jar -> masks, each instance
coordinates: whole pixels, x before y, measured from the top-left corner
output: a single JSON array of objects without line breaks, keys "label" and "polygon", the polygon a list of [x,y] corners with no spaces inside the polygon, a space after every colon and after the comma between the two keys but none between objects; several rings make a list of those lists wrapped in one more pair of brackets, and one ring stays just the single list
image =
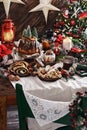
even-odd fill
[{"label": "jar", "polygon": [[47,50],[43,56],[43,62],[48,64],[53,63],[54,63],[56,58],[55,53],[51,50]]},{"label": "jar", "polygon": [[73,65],[74,61],[74,57],[70,56],[65,56],[63,60],[63,69],[69,70],[69,68]]}]

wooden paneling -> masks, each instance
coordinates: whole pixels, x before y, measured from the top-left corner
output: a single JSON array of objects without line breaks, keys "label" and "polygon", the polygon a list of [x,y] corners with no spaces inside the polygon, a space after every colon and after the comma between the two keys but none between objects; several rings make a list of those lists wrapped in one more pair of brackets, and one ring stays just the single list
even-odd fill
[{"label": "wooden paneling", "polygon": [[7,105],[8,107],[12,105],[12,106],[16,104],[17,104],[16,101],[16,96],[14,95],[12,96],[7,96]]},{"label": "wooden paneling", "polygon": [[18,105],[16,103],[16,95],[15,90],[12,86],[10,82],[7,78],[1,77],[0,78],[0,130],[6,130],[7,124],[7,107],[14,106]]},{"label": "wooden paneling", "polygon": [[10,96],[8,95],[13,96],[15,95],[15,90],[12,85],[10,81],[9,82],[8,78],[4,78],[0,77],[0,96],[4,96],[2,95],[6,96]]},{"label": "wooden paneling", "polygon": [[0,130],[6,130],[6,97],[5,96],[1,96],[0,99]]},{"label": "wooden paneling", "polygon": [[[29,13],[29,9],[30,10],[39,4],[39,0],[25,0],[25,1],[23,0],[25,4],[26,5],[21,4],[11,3],[9,14],[9,17],[14,21],[16,28],[16,39],[19,39],[21,36],[21,34],[24,28],[26,28],[29,24],[31,27],[31,29],[34,25],[37,29],[39,34],[43,34],[45,30],[50,29],[48,28],[52,28],[58,13],[57,11],[49,11],[48,20],[47,25],[45,22],[44,16],[42,11]],[[61,8],[65,7],[67,5],[67,1],[65,0],[52,0],[52,4],[57,7],[61,10]],[[0,25],[1,25],[3,20],[6,18],[3,4],[0,1]]]}]

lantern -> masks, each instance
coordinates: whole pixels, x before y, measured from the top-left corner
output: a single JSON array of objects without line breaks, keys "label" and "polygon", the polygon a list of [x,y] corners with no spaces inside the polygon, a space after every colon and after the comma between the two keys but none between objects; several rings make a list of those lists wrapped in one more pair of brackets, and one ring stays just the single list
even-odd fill
[{"label": "lantern", "polygon": [[11,19],[5,19],[2,25],[2,44],[6,44],[6,43],[10,45],[14,43],[15,30],[14,25],[14,24]]}]

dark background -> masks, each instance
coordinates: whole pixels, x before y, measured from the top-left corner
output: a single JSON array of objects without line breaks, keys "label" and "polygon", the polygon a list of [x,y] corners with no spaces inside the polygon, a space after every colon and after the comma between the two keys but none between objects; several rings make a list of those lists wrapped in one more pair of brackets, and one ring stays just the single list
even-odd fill
[{"label": "dark background", "polygon": [[[12,19],[15,25],[16,29],[15,40],[18,40],[21,36],[23,29],[27,27],[29,24],[31,28],[36,27],[39,35],[43,34],[45,31],[46,30],[52,28],[53,28],[53,26],[55,22],[57,16],[59,12],[57,11],[49,11],[47,24],[46,24],[43,13],[42,11],[34,12],[29,13],[29,10],[33,9],[35,7],[39,4],[39,0],[28,0],[24,1],[24,0],[22,1],[26,4],[25,5],[18,3],[20,4],[12,3],[11,1],[9,12],[9,18]],[[1,26],[3,21],[6,17],[6,16],[3,3],[1,1],[0,4],[0,38],[1,36]],[[57,7],[61,10],[63,8],[67,6],[67,1],[65,0],[53,0],[52,3],[53,5]]]}]

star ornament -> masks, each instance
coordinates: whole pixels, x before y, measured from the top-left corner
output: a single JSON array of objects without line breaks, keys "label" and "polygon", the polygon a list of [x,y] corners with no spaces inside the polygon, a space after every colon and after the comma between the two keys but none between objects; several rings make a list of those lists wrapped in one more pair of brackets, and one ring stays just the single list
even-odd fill
[{"label": "star ornament", "polygon": [[11,2],[19,3],[23,4],[25,3],[20,0],[0,0],[0,2],[3,2],[6,14],[6,17],[8,17],[8,16],[10,5]]},{"label": "star ornament", "polygon": [[42,11],[43,11],[43,13],[45,18],[46,24],[47,22],[48,14],[49,10],[59,11],[61,10],[51,4],[52,0],[40,0],[39,6],[38,4],[35,8],[34,8],[29,11],[29,12]]}]

